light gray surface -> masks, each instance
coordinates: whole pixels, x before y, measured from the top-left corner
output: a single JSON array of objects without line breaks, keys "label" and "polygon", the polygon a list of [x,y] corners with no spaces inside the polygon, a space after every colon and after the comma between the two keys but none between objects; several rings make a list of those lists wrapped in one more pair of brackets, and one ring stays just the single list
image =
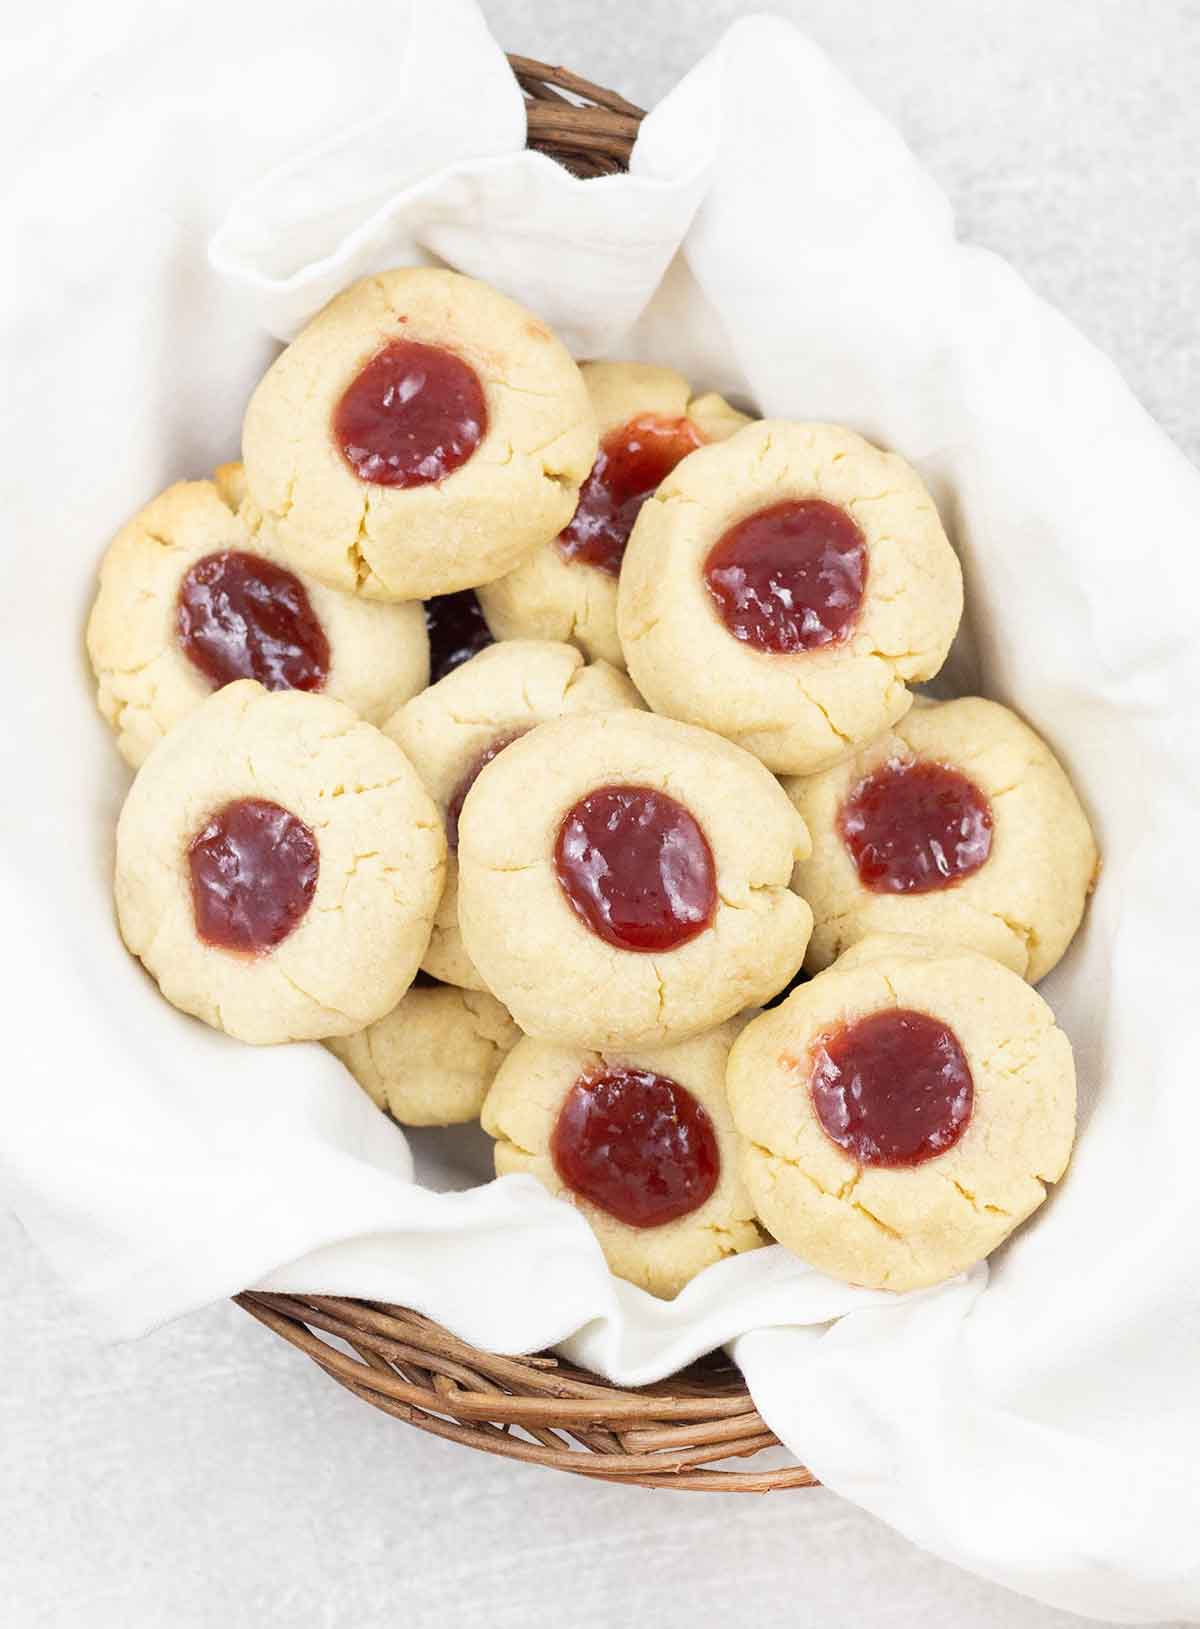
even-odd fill
[{"label": "light gray surface", "polygon": [[[628,1620],[674,1629],[748,1616],[764,1629],[783,1624],[1039,1628],[1078,1622],[924,1557],[874,1521],[823,1491],[757,1500],[620,1491],[482,1458],[407,1430],[356,1403],[231,1306],[211,1309],[130,1348],[97,1349],[11,1221],[0,1228],[0,1621],[15,1628],[257,1629],[261,1626],[430,1626],[482,1620],[498,1628],[612,1629]],[[1115,358],[1144,402],[1194,459],[1200,456],[1195,410],[1200,358],[1200,200],[1195,155],[1200,148],[1200,11],[1188,0],[1072,5],[1046,0],[963,6],[959,0],[814,0],[774,7],[803,25],[898,125],[952,196],[964,235],[1000,251]],[[643,102],[655,100],[748,4],[663,0],[484,0],[495,31],[509,48],[569,64]],[[1130,539],[1132,558],[1152,557],[1153,539]]]}]

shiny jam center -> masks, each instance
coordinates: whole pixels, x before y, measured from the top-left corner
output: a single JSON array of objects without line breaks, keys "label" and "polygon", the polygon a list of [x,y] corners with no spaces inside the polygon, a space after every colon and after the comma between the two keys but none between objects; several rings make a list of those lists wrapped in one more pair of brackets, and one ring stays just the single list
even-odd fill
[{"label": "shiny jam center", "polygon": [[721,621],[732,636],[755,649],[773,654],[798,654],[845,640],[853,629],[861,604],[867,577],[867,548],[861,530],[846,511],[819,498],[782,502],[757,511],[727,530],[708,554],[703,569],[706,587]]},{"label": "shiny jam center", "polygon": [[274,949],[294,930],[311,906],[320,869],[317,841],[307,825],[280,805],[262,799],[240,799],[220,808],[193,838],[187,851],[195,927],[200,940],[217,948],[256,956]]},{"label": "shiny jam center", "polygon": [[441,481],[469,460],[487,431],[487,411],[480,379],[469,365],[449,350],[405,340],[392,342],[374,356],[350,383],[333,413],[333,435],[344,459],[361,480],[377,485],[406,488]]},{"label": "shiny jam center", "polygon": [[647,787],[613,784],[594,791],[568,811],[559,827],[554,856],[557,878],[570,905],[588,928],[604,941],[626,951],[659,952],[677,949],[710,926],[716,907],[715,865],[707,839],[690,812],[673,798]]},{"label": "shiny jam center", "polygon": [[565,1099],[552,1132],[550,1150],[558,1176],[568,1188],[629,1227],[647,1228],[670,1223],[694,1212],[711,1197],[720,1176],[720,1157],[715,1131],[707,1111],[689,1091],[671,1079],[643,1070],[616,1068],[577,1080]]},{"label": "shiny jam center", "polygon": [[568,560],[588,564],[617,577],[628,540],[642,505],[683,458],[702,444],[703,437],[689,418],[670,419],[646,414],[634,419],[605,438],[581,491],[575,515],[558,540],[559,550]]},{"label": "shiny jam center", "polygon": [[968,1125],[973,1107],[973,1080],[967,1060],[954,1031],[929,1015],[909,1009],[885,1009],[846,1025],[823,1037],[813,1046],[810,1091],[816,1116],[828,1137],[863,1166],[912,1167],[943,1153],[956,1143]]},{"label": "shiny jam center", "polygon": [[425,602],[426,625],[430,643],[431,685],[494,642],[485,619],[477,597],[473,590],[462,591],[434,597]]},{"label": "shiny jam center", "polygon": [[876,893],[920,894],[952,887],[978,871],[990,857],[993,831],[992,811],[986,797],[968,777],[948,766],[928,761],[889,762],[856,785],[840,810],[837,827],[865,888]]},{"label": "shiny jam center", "polygon": [[217,688],[240,679],[254,679],[270,690],[294,689],[312,691],[323,688],[330,666],[330,645],[302,582],[293,573],[260,556],[233,549],[211,554],[195,562],[182,579],[177,599],[176,624],[178,641],[189,661]]},{"label": "shiny jam center", "polygon": [[466,797],[482,770],[508,746],[527,732],[527,728],[518,728],[496,737],[472,762],[458,784],[448,804],[446,821],[447,837],[450,848],[456,850],[458,846],[458,831],[459,819]]}]

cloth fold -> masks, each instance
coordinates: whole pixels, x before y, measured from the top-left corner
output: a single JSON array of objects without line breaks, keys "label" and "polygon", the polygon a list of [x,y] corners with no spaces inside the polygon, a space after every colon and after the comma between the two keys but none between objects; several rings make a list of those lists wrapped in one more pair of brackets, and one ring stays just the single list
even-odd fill
[{"label": "cloth fold", "polygon": [[[371,0],[240,7],[218,0],[200,16],[116,0],[99,15],[64,3],[46,8],[7,79],[6,117],[40,132],[37,158],[7,186],[7,217],[19,251],[3,313],[9,548],[3,555],[6,787],[0,819],[5,976],[12,1006],[0,1175],[25,1225],[102,1329],[128,1337],[246,1285],[400,1300],[501,1352],[555,1343],[627,1384],[654,1379],[716,1344],[730,1343],[765,1418],[821,1479],[937,1553],[1061,1607],[1127,1621],[1200,1616],[1200,1415],[1197,1143],[1195,941],[1200,891],[1189,835],[1200,793],[1200,650],[1194,638],[1200,479],[1131,398],[1111,366],[996,258],[957,243],[947,202],[898,137],[799,32],[767,16],[740,22],[645,121],[628,174],[581,183],[524,145],[521,97],[470,0],[412,7],[412,22]],[[971,618],[950,665],[953,681],[1018,707],[1071,768],[1097,826],[1107,865],[1081,938],[1044,989],[1077,1049],[1083,1114],[1073,1169],[1040,1214],[990,1265],[934,1290],[900,1299],[834,1284],[777,1248],[721,1262],[668,1306],[609,1276],[586,1224],[524,1177],[489,1183],[477,1134],[400,1134],[319,1047],[247,1050],[169,1010],[118,946],[110,902],[112,829],[126,781],[91,699],[79,640],[100,549],[126,515],[162,486],[234,455],[241,410],[273,347],[354,276],[433,258],[490,280],[549,320],[577,353],[666,361],[765,414],[844,421],[918,463],[964,558]]]}]

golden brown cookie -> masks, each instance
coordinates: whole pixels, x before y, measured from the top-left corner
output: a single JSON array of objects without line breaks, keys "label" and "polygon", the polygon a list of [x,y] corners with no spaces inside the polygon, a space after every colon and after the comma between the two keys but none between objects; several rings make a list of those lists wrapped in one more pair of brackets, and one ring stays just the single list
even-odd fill
[{"label": "golden brown cookie", "polygon": [[724,442],[699,449],[678,466],[638,515],[625,556],[618,592],[618,628],[630,675],[653,710],[713,730],[754,753],[777,773],[811,774],[845,758],[901,718],[912,704],[908,684],[935,675],[945,658],[963,611],[961,572],[928,492],[912,467],[844,427],[767,420],[749,425]]},{"label": "golden brown cookie", "polygon": [[1099,862],[1088,820],[1066,775],[1045,742],[1014,713],[994,702],[975,697],[940,703],[920,702],[893,729],[853,757],[820,774],[785,783],[813,838],[813,854],[798,863],[794,883],[814,910],[814,930],[806,961],[811,971],[825,967],[855,941],[872,932],[914,933],[980,950],[1036,983],[1060,960],[1079,925]]},{"label": "golden brown cookie", "polygon": [[812,922],[808,906],[789,886],[794,857],[808,852],[807,830],[777,782],[755,758],[708,732],[630,709],[546,723],[510,745],[478,775],[459,817],[459,920],[466,948],[484,980],[527,1034],[566,1044],[600,1047],[661,1044],[699,1033],[768,998],[784,986],[802,961]]},{"label": "golden brown cookie", "polygon": [[139,771],[124,804],[117,829],[115,895],[121,935],[175,1006],[244,1041],[266,1043],[351,1034],[391,1012],[411,982],[425,949],[444,878],[445,844],[440,818],[411,765],[393,742],[332,698],[297,691],[269,692],[251,681],[239,681],[215,693],[169,733]]},{"label": "golden brown cookie", "polygon": [[159,495],[123,528],[106,552],[87,632],[88,651],[97,680],[99,705],[127,762],[136,768],[171,726],[199,706],[216,688],[240,678],[253,678],[272,689],[317,690],[344,702],[368,722],[379,723],[429,681],[429,646],[420,604],[380,605],[333,592],[308,576],[291,571],[266,522],[253,531],[238,510],[243,497],[240,465],[226,465],[211,480],[178,483]]},{"label": "golden brown cookie", "polygon": [[279,542],[293,565],[336,589],[384,601],[422,598],[475,586],[511,571],[529,551],[556,535],[570,518],[597,448],[594,420],[579,370],[557,338],[533,315],[489,286],[446,269],[398,269],[363,279],[339,295],[312,320],[270,368],[249,403],[243,429],[243,456],[250,500],[273,524]]},{"label": "golden brown cookie", "polygon": [[1075,1073],[1070,1045],[1042,998],[1013,972],[981,954],[910,937],[881,935],[863,939],[833,965],[746,1027],[729,1057],[728,1087],[732,1114],[746,1145],[743,1171],[760,1220],[774,1237],[825,1273],[868,1287],[907,1291],[947,1279],[988,1255],[1043,1202],[1047,1184],[1060,1179],[1069,1159],[1075,1124]]},{"label": "golden brown cookie", "polygon": [[657,1296],[671,1298],[709,1264],[764,1243],[739,1168],[739,1145],[725,1096],[725,1067],[739,1024],[731,1023],[671,1047],[614,1051],[554,1046],[527,1038],[518,1043],[501,1068],[484,1104],[483,1125],[496,1140],[496,1174],[528,1172],[552,1193],[577,1207],[594,1231],[612,1271]]},{"label": "golden brown cookie", "polygon": [[443,1126],[476,1121],[500,1063],[520,1038],[520,1032],[502,1005],[488,994],[441,985],[411,987],[392,1011],[356,1034],[326,1042],[376,1104],[404,1126]]}]

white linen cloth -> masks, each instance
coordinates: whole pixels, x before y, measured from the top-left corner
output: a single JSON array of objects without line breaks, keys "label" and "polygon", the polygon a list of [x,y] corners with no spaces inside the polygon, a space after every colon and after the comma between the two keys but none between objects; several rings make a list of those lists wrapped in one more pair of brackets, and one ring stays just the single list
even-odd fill
[{"label": "white linen cloth", "polygon": [[[38,146],[4,191],[13,256],[3,302],[5,505],[0,903],[8,1012],[0,1166],[7,1196],[71,1289],[110,1334],[127,1337],[247,1285],[382,1297],[418,1307],[477,1343],[512,1352],[568,1340],[573,1355],[633,1384],[729,1341],[766,1418],[822,1479],[929,1549],[1048,1602],[1114,1620],[1200,1616],[1200,1323],[1196,943],[1200,896],[1192,830],[1200,793],[1196,618],[1200,478],[1132,400],[1113,368],[995,258],[957,243],[946,202],[895,135],[800,34],[769,17],[741,22],[645,122],[628,176],[581,183],[523,147],[522,103],[470,0],[397,12],[375,0],[178,8],[51,1],[3,52],[8,152]],[[1082,1116],[1074,1167],[1039,1216],[991,1265],[939,1289],[897,1299],[825,1280],[777,1247],[720,1263],[667,1305],[611,1278],[584,1222],[524,1177],[443,1193],[484,1171],[477,1133],[416,1136],[418,1186],[409,1145],[319,1047],[248,1050],[172,1012],[118,945],[109,901],[113,822],[127,781],[92,701],[80,637],[100,550],[123,518],[161,486],[234,455],[241,409],[271,350],[340,286],[370,269],[439,257],[516,295],[556,326],[576,352],[666,360],[769,415],[842,420],[914,459],[933,488],[965,562],[973,639],[959,641],[954,678],[1015,706],[1047,734],[1074,774],[1096,823],[1107,866],[1081,938],[1045,988],[1078,1054]]]}]

